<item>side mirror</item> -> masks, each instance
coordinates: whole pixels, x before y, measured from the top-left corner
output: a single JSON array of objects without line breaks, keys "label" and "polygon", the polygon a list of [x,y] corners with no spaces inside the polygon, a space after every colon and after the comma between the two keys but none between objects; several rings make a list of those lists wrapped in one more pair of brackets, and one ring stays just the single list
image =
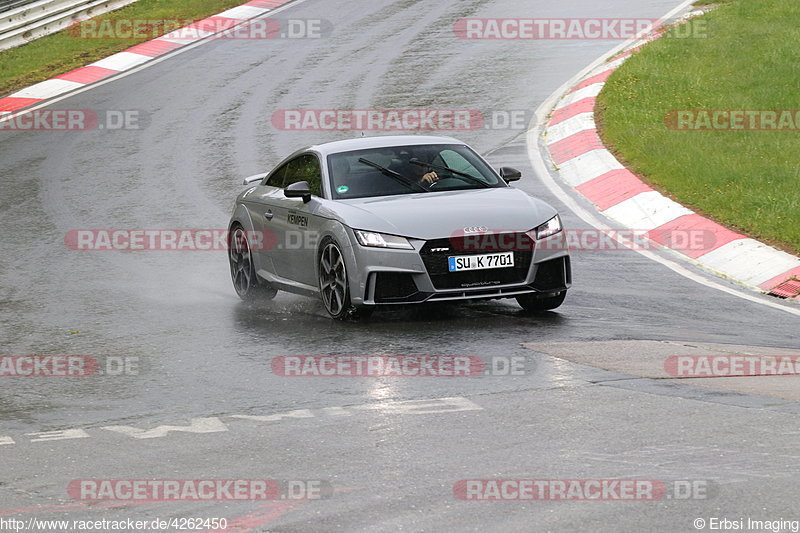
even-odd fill
[{"label": "side mirror", "polygon": [[507,167],[503,166],[505,167],[500,167],[499,172],[500,175],[506,183],[519,180],[522,176],[520,171],[511,167]]},{"label": "side mirror", "polygon": [[266,175],[265,173],[261,173],[263,174],[258,174],[247,177],[243,179],[242,185],[250,185],[255,182],[263,180]]},{"label": "side mirror", "polygon": [[308,203],[311,198],[310,186],[307,181],[301,181],[290,184],[286,187],[283,194],[288,198],[302,198],[304,203]]}]

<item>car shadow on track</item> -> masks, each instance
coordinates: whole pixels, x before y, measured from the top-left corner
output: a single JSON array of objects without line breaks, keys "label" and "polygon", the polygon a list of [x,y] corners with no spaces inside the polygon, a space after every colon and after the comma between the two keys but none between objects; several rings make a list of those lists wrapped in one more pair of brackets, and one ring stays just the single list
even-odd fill
[{"label": "car shadow on track", "polygon": [[427,304],[380,307],[369,317],[338,321],[329,318],[320,302],[313,299],[280,294],[276,299],[253,302],[237,302],[233,309],[236,329],[254,331],[269,331],[273,334],[281,330],[303,331],[308,334],[336,328],[347,331],[373,330],[377,324],[388,330],[413,324],[415,328],[427,324],[433,329],[460,329],[512,326],[536,327],[541,326],[549,328],[564,324],[570,319],[562,310],[549,311],[535,314],[526,313],[513,302],[491,301],[445,303],[436,302]]}]

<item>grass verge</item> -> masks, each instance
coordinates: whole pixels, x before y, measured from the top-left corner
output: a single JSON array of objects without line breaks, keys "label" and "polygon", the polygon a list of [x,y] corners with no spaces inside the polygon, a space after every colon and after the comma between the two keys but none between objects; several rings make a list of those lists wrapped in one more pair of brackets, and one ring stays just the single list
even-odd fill
[{"label": "grass verge", "polygon": [[[731,228],[795,254],[800,250],[800,123],[777,131],[722,130],[718,128],[699,131],[676,128],[679,122],[666,120],[668,116],[675,117],[675,111],[692,111],[698,117],[696,110],[800,110],[800,78],[797,74],[797,65],[800,60],[800,3],[781,0],[733,0],[704,15],[708,30],[684,39],[669,35],[646,46],[627,61],[609,79],[598,99],[599,124],[603,141],[632,170],[654,187],[681,203]],[[793,111],[790,115],[800,122],[799,115]]]},{"label": "grass verge", "polygon": [[[163,34],[163,31],[149,31],[145,29],[136,32],[138,36],[131,38],[80,38],[79,33],[67,29],[35,40],[24,45],[0,52],[0,96],[4,96],[29,85],[42,81],[103,58]],[[98,23],[133,20],[142,21],[166,21],[178,23],[182,26],[241,4],[247,0],[139,0],[132,4],[115,11],[93,18]],[[155,29],[160,29],[160,25],[154,24]]]}]

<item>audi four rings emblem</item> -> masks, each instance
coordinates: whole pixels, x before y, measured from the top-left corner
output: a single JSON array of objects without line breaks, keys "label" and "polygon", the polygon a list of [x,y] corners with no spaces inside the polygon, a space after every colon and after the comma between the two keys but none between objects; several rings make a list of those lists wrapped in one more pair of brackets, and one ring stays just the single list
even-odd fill
[{"label": "audi four rings emblem", "polygon": [[463,228],[465,233],[475,233],[484,232],[488,231],[488,228],[484,226],[469,226],[471,227],[467,227]]}]

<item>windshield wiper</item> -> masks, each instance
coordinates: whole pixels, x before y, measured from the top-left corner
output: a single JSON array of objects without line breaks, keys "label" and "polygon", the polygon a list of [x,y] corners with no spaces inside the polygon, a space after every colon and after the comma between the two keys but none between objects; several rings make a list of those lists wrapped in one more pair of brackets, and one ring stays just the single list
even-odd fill
[{"label": "windshield wiper", "polygon": [[381,171],[384,174],[413,189],[415,187],[423,192],[429,192],[428,190],[418,183],[405,177],[405,176],[362,157],[357,160],[364,164],[366,164]]},{"label": "windshield wiper", "polygon": [[490,187],[490,185],[483,181],[471,175],[464,172],[460,171],[444,166],[431,163],[425,163],[415,158],[413,158],[408,161],[414,165],[429,167],[447,171],[467,178],[474,182],[478,183],[483,187]]}]

